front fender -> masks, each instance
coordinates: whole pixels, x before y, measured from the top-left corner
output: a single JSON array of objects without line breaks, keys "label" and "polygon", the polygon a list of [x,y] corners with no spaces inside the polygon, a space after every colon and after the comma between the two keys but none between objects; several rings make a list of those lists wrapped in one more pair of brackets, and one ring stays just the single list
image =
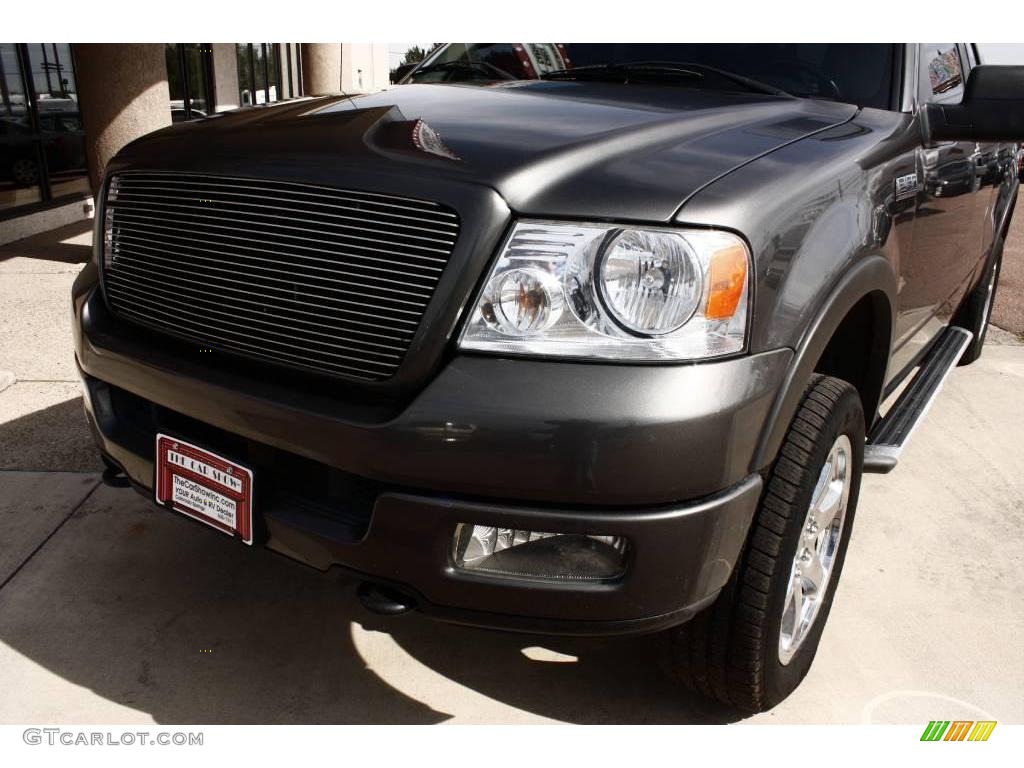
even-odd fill
[{"label": "front fender", "polygon": [[[861,259],[842,275],[838,282],[819,304],[819,309],[803,334],[767,418],[753,458],[753,467],[760,469],[768,465],[778,453],[788,427],[798,408],[808,382],[818,362],[843,320],[860,301],[874,293],[884,293],[889,314],[887,325],[889,329],[888,338],[876,340],[885,347],[879,352],[887,359],[892,345],[897,289],[897,278],[891,265],[883,256],[875,254]],[[868,427],[871,423],[879,402],[874,402],[870,413],[865,412]]]},{"label": "front fender", "polygon": [[727,228],[742,232],[749,240],[755,260],[754,306],[750,342],[752,353],[788,347],[795,353],[759,437],[751,471],[761,471],[774,459],[811,376],[845,317],[865,298],[870,296],[872,334],[858,353],[869,353],[861,385],[868,427],[876,412],[887,360],[892,347],[898,287],[897,270],[912,233],[913,200],[895,200],[895,180],[914,171],[919,134],[912,116],[864,109],[852,121],[785,146],[713,182],[687,202],[676,217],[680,223]]}]

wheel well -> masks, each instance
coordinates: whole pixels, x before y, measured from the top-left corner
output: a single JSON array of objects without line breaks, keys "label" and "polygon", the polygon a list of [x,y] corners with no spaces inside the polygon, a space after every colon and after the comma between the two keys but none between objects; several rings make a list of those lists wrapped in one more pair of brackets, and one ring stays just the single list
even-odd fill
[{"label": "wheel well", "polygon": [[815,372],[843,379],[853,385],[857,390],[861,399],[866,421],[865,428],[870,429],[880,402],[889,355],[891,339],[891,313],[886,295],[879,290],[866,295],[853,306],[836,329],[814,368]]}]

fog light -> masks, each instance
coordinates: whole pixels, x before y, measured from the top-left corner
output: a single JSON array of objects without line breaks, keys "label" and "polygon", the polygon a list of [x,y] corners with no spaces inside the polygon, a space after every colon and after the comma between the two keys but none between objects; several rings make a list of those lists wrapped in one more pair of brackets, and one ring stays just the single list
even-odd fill
[{"label": "fog light", "polygon": [[553,580],[588,581],[615,579],[624,573],[629,542],[624,537],[539,532],[466,524],[458,524],[453,539],[453,562],[457,569],[499,576],[513,576]]}]

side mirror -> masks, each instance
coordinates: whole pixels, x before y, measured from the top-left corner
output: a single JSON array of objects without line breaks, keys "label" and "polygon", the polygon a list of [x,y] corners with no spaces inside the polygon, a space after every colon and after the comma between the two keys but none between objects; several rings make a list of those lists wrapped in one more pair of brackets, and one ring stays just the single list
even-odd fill
[{"label": "side mirror", "polygon": [[971,70],[961,103],[956,105],[938,104],[926,104],[923,113],[927,137],[932,141],[948,141],[952,140],[985,142],[994,141],[1024,141],[1024,66],[1004,66],[982,65]]}]

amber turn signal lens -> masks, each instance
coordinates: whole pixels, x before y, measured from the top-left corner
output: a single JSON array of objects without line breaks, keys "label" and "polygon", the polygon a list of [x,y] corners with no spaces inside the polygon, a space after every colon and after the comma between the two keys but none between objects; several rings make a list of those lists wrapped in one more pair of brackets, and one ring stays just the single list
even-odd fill
[{"label": "amber turn signal lens", "polygon": [[728,319],[734,315],[743,293],[747,278],[747,256],[744,246],[737,244],[716,252],[711,258],[709,272],[709,292],[705,316],[712,320]]}]

